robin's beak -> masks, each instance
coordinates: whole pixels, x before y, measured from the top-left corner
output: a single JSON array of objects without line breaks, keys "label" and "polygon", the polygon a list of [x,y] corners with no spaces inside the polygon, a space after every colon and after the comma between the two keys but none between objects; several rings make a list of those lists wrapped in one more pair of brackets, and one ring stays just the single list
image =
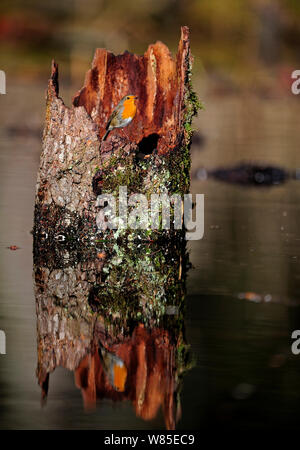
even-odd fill
[{"label": "robin's beak", "polygon": [[135,96],[134,99],[137,100],[138,98],[138,96]]}]

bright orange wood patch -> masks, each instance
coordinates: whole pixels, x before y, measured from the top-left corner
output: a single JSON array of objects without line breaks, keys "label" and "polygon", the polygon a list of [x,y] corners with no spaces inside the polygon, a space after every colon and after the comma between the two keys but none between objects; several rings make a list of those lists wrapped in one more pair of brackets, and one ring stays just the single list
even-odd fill
[{"label": "bright orange wood patch", "polygon": [[114,383],[115,387],[118,391],[123,392],[125,389],[125,384],[127,376],[127,370],[125,366],[119,366],[121,365],[114,364],[113,371],[114,369]]}]

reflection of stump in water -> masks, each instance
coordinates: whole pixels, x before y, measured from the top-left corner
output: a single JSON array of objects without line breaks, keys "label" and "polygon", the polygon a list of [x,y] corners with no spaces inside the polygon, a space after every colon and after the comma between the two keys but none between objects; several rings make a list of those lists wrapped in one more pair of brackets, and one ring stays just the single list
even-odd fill
[{"label": "reflection of stump in water", "polygon": [[[86,408],[96,407],[96,399],[108,398],[116,401],[131,400],[134,406],[137,415],[146,420],[154,419],[160,407],[162,407],[167,429],[174,429],[176,421],[180,418],[181,411],[179,394],[180,382],[176,357],[178,342],[174,341],[167,330],[157,328],[147,331],[142,325],[138,325],[129,337],[119,338],[114,343],[110,336],[108,345],[106,338],[106,333],[96,341],[109,350],[109,360],[107,366],[103,363],[101,349],[96,344],[94,352],[81,360],[80,364],[75,371],[76,384],[81,390],[84,402]],[[119,359],[124,365],[123,373],[116,373],[120,366]],[[117,356],[118,360],[114,361]]]},{"label": "reflection of stump in water", "polygon": [[47,248],[41,248],[41,242],[35,256],[35,289],[37,305],[38,353],[38,365],[37,374],[43,397],[47,395],[50,372],[61,366],[75,372],[76,385],[81,388],[85,407],[95,406],[96,399],[108,398],[114,401],[131,400],[138,415],[147,420],[154,418],[159,408],[163,408],[167,428],[174,428],[180,413],[180,393],[182,374],[188,367],[187,346],[184,339],[183,319],[186,270],[188,264],[185,249],[185,240],[174,245],[160,245],[122,246],[107,244],[98,249],[94,248],[81,253],[66,246]]}]

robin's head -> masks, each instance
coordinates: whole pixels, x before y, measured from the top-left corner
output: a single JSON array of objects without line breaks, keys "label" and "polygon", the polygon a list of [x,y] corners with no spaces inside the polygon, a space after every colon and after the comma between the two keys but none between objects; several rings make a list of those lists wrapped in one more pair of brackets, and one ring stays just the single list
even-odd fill
[{"label": "robin's head", "polygon": [[129,105],[136,105],[136,100],[139,98],[135,95],[130,94],[128,95],[127,95],[123,98],[124,104]]}]

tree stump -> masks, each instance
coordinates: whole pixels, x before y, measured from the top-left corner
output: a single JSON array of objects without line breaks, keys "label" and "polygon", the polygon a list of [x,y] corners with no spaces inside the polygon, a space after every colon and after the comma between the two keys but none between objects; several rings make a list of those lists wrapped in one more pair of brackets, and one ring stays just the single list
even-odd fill
[{"label": "tree stump", "polygon": [[[92,68],[87,74],[84,87],[75,95],[72,108],[67,108],[58,94],[58,64],[52,63],[52,73],[48,85],[46,118],[35,202],[34,239],[34,266],[38,340],[38,363],[37,374],[44,400],[47,394],[50,374],[58,365],[74,371],[77,386],[81,389],[85,405],[90,408],[99,397],[132,401],[137,414],[145,419],[151,419],[162,405],[167,428],[173,429],[180,415],[180,391],[182,384],[182,375],[190,366],[184,331],[184,303],[186,274],[189,266],[184,230],[148,230],[98,230],[97,225],[97,196],[103,193],[118,195],[120,186],[126,187],[128,193],[143,193],[148,199],[151,194],[183,195],[189,191],[191,121],[200,104],[191,88],[191,57],[187,27],[182,27],[177,57],[173,59],[166,45],[159,42],[150,46],[142,57],[127,53],[116,56],[102,49],[96,51]],[[130,93],[139,97],[136,117],[125,130],[116,129],[102,142],[108,117],[121,98]],[[108,358],[122,358],[127,376],[117,390],[105,368],[104,351]]]},{"label": "tree stump", "polygon": [[[128,193],[142,193],[148,196],[152,193],[183,194],[188,192],[190,181],[190,158],[191,120],[200,105],[191,85],[192,58],[190,52],[188,27],[182,27],[177,56],[174,60],[165,44],[158,42],[150,46],[142,57],[127,52],[116,56],[104,49],[97,49],[93,60],[92,69],[88,71],[83,88],[74,96],[72,108],[68,108],[59,96],[58,77],[58,65],[53,61],[47,94],[46,119],[43,136],[43,144],[36,191],[34,233],[36,238],[80,240],[92,239],[97,231],[96,217],[97,211],[96,197],[102,193],[118,193],[119,186],[127,186]],[[122,97],[130,92],[138,96],[137,114],[131,124],[124,129],[113,129],[105,142],[101,142],[109,116]]]}]

